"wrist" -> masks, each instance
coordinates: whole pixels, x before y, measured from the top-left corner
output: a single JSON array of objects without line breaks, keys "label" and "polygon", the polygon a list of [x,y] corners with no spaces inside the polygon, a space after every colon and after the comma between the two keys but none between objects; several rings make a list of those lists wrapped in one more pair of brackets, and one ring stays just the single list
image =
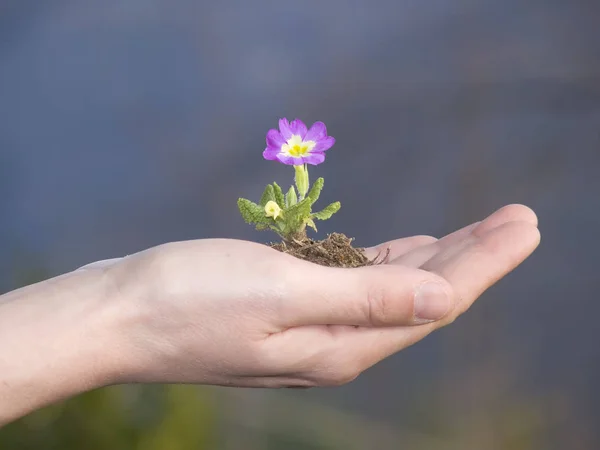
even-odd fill
[{"label": "wrist", "polygon": [[12,292],[2,297],[0,304],[0,425],[44,406],[102,386],[114,383],[120,373],[118,347],[113,332],[118,322],[114,306],[113,289],[104,271],[98,270],[74,272]]},{"label": "wrist", "polygon": [[173,244],[165,244],[128,257],[109,267],[105,272],[110,299],[107,304],[106,323],[113,338],[113,352],[110,365],[113,369],[107,374],[108,384],[145,383],[164,383],[177,382],[179,376],[173,373],[173,353],[178,354],[177,346],[170,340],[173,325],[179,330],[179,325],[174,324],[170,307],[173,303],[165,300],[170,298],[178,289],[173,287],[171,272],[177,259],[172,257]]}]

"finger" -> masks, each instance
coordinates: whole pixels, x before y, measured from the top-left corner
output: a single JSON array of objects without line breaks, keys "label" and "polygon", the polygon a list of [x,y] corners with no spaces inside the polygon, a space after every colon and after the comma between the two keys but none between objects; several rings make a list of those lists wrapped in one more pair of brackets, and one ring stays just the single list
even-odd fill
[{"label": "finger", "polygon": [[480,223],[481,222],[476,222],[454,232],[437,241],[421,247],[416,248],[394,259],[390,259],[390,264],[401,265],[409,267],[417,268],[419,267],[438,253],[443,249],[448,247],[467,238]]},{"label": "finger", "polygon": [[435,256],[436,254],[449,248],[472,235],[482,235],[491,230],[505,223],[515,221],[522,221],[537,226],[538,222],[537,217],[531,209],[523,205],[517,204],[511,204],[503,207],[493,213],[481,222],[477,222],[465,227],[446,236],[436,242],[413,250],[392,261],[393,264],[399,264],[414,267],[419,267]]},{"label": "finger", "polygon": [[[441,255],[430,262],[427,268],[445,277],[452,285],[461,299],[461,303],[442,320],[415,327],[361,327],[357,328],[345,326],[311,327],[301,327],[290,329],[280,334],[272,342],[279,348],[291,349],[297,341],[303,344],[294,351],[294,361],[288,361],[291,369],[306,373],[308,378],[313,378],[320,382],[328,379],[348,381],[367,368],[387,357],[419,341],[436,329],[452,321],[463,312],[488,288],[519,265],[538,246],[540,237],[537,228],[530,222],[508,222],[480,236],[475,236],[465,245],[462,241],[455,244],[461,247],[459,252],[451,249],[452,259]],[[301,340],[296,339],[298,334],[302,336]]]},{"label": "finger", "polygon": [[432,269],[446,278],[451,283],[460,299],[460,303],[450,314],[440,321],[415,327],[369,328],[365,327],[355,328],[346,327],[343,333],[338,330],[335,348],[330,349],[331,353],[341,352],[340,358],[352,359],[360,364],[363,370],[393,354],[419,341],[436,329],[454,320],[458,316],[466,311],[481,294],[498,280],[510,272],[532,253],[539,243],[540,237],[537,228],[528,222],[508,222],[474,240],[451,259],[441,258],[430,263]]},{"label": "finger", "polygon": [[294,295],[281,309],[282,325],[286,327],[313,325],[354,325],[375,327],[383,326],[412,325],[440,319],[454,307],[454,299],[450,285],[438,275],[417,269],[388,265],[372,266],[353,269],[328,268],[310,265],[305,268],[302,278],[296,277],[287,284]]},{"label": "finger", "polygon": [[493,213],[485,219],[477,229],[476,234],[478,233],[483,234],[507,222],[526,222],[536,227],[538,224],[538,219],[534,211],[525,205],[517,204],[512,204],[503,207]]},{"label": "finger", "polygon": [[404,238],[398,239],[386,242],[373,247],[367,248],[364,250],[365,256],[371,260],[383,256],[387,256],[388,261],[403,255],[410,251],[423,246],[433,243],[437,241],[436,237],[421,235]]},{"label": "finger", "polygon": [[323,386],[342,385],[351,381],[368,368],[385,358],[407,346],[407,342],[416,341],[429,332],[418,327],[369,328],[338,325],[330,326],[311,326],[290,328],[282,332],[271,335],[261,343],[261,375],[268,374],[304,380],[305,384]]},{"label": "finger", "polygon": [[[422,278],[412,279],[410,274],[418,274],[409,270],[401,271],[396,275],[395,283],[390,281],[394,276],[382,276],[384,266],[355,269],[351,271],[333,271],[323,278],[324,269],[319,267],[317,276],[300,278],[303,288],[298,291],[306,294],[299,301],[287,304],[284,324],[288,326],[327,324],[374,326],[390,326],[419,324],[429,320],[439,320],[447,310],[443,307],[449,304],[445,296],[421,295],[417,298],[415,291],[419,285],[426,282]],[[481,223],[475,223],[453,233],[434,243],[419,247],[416,245],[431,239],[427,237],[419,237],[415,240],[401,240],[398,246],[399,251],[413,246],[417,248],[394,260],[394,264],[412,267],[418,267],[442,252],[447,260],[469,243],[468,239],[477,229],[479,234],[512,218],[522,218],[529,222],[538,223],[535,215],[530,209],[521,205],[509,205],[498,210]],[[372,281],[372,277],[382,277],[378,282]],[[367,273],[366,279],[357,275]],[[423,309],[418,312],[416,304]],[[321,285],[314,280],[323,280]],[[306,288],[314,290],[306,293]]]},{"label": "finger", "polygon": [[482,235],[476,236],[474,232],[469,242],[458,244],[463,248],[458,252],[449,252],[450,256],[443,251],[427,262],[422,268],[442,276],[452,285],[461,303],[458,311],[453,311],[454,316],[464,312],[483,292],[516,267],[532,253],[539,244],[540,240],[540,233],[536,226],[529,222],[518,221],[505,223]]}]

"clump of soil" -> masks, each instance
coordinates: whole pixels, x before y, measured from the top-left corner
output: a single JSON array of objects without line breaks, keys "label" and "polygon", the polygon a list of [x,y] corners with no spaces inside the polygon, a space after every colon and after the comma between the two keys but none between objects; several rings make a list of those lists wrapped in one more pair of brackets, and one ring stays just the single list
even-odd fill
[{"label": "clump of soil", "polygon": [[351,268],[382,264],[387,261],[389,250],[383,255],[378,255],[375,259],[371,260],[366,257],[362,248],[356,248],[352,246],[353,239],[346,236],[340,233],[332,233],[325,239],[318,241],[313,240],[307,237],[270,244],[272,248],[310,262],[329,267],[334,267]]}]

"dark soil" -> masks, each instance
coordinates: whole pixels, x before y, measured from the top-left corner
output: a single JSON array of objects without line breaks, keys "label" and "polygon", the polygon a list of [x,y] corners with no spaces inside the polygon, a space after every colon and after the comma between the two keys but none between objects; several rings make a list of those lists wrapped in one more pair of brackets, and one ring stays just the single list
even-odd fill
[{"label": "dark soil", "polygon": [[364,254],[364,249],[360,248],[356,248],[352,246],[353,239],[346,236],[340,233],[332,233],[325,239],[319,241],[315,241],[307,237],[289,242],[284,242],[272,243],[270,247],[304,260],[328,267],[332,267],[353,268],[381,264],[386,262],[389,251],[383,255],[379,255],[371,261]]}]

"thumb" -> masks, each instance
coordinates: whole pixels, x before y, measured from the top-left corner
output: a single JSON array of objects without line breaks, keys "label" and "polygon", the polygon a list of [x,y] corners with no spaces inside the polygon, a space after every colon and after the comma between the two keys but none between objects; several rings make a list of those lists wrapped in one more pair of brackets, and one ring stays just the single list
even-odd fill
[{"label": "thumb", "polygon": [[314,272],[302,277],[294,278],[299,281],[297,286],[290,286],[293,291],[282,310],[286,326],[321,325],[352,325],[370,327],[380,327],[422,324],[444,318],[454,307],[455,301],[451,285],[444,279],[436,274],[419,269],[401,266],[383,265],[349,269],[329,268],[318,266],[306,268]]}]

